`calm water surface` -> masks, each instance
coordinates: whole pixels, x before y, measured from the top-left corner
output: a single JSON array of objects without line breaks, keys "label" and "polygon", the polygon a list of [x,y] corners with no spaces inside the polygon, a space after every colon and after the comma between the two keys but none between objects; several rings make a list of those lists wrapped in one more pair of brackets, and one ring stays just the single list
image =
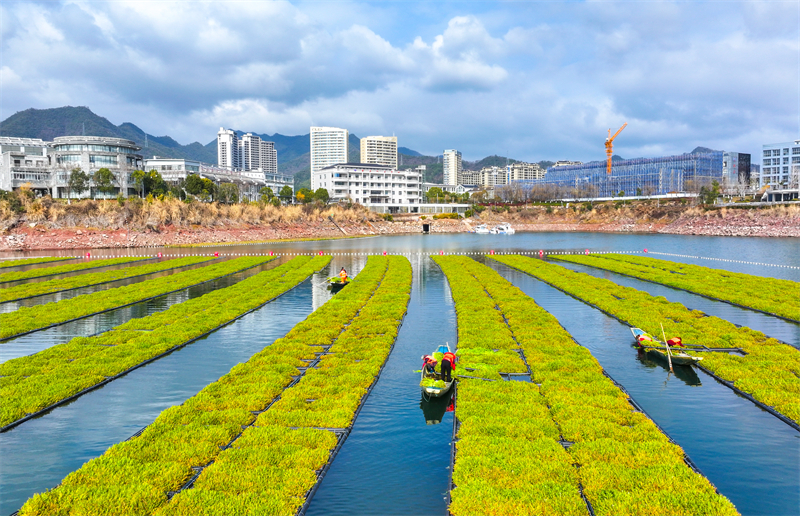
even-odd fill
[{"label": "calm water surface", "polygon": [[[583,233],[530,233],[513,235],[409,235],[345,240],[193,249],[163,250],[171,254],[236,254],[273,252],[285,254],[326,252],[335,254],[328,270],[259,310],[201,340],[0,436],[0,514],[12,513],[32,494],[54,486],[68,473],[151,422],[165,408],[180,403],[283,334],[329,298],[322,281],[344,265],[352,276],[364,265],[367,253],[407,253],[414,267],[414,281],[408,313],[382,375],[363,408],[350,435],[310,503],[309,514],[444,514],[453,415],[421,402],[417,373],[421,357],[441,341],[455,342],[455,314],[444,277],[427,255],[442,251],[468,253],[575,250],[614,251],[653,251],[800,266],[800,244],[797,239],[779,239]],[[636,355],[627,327],[582,303],[523,274],[496,265],[502,273],[558,318],[580,343],[588,347],[606,369],[685,450],[711,480],[745,514],[800,514],[800,434],[707,376],[688,369],[672,376],[661,366]],[[612,279],[661,296],[757,329],[788,342],[798,342],[792,323],[773,324],[769,317],[664,287],[616,276]],[[140,317],[184,299],[185,293],[107,313],[112,320],[60,327],[57,338],[49,330],[32,334],[48,342],[43,348],[74,336],[97,333],[133,317]],[[672,260],[758,275],[800,280],[800,270],[688,258],[664,257]],[[66,249],[61,255],[77,254]],[[426,424],[439,418],[441,424]]]}]

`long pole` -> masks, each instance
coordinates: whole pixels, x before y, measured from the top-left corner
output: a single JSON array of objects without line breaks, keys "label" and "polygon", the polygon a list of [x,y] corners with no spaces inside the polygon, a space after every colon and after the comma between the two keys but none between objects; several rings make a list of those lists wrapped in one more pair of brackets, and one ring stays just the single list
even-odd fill
[{"label": "long pole", "polygon": [[662,331],[662,336],[664,339],[665,346],[666,348],[670,372],[674,372],[671,360],[671,352],[669,348],[669,345],[665,336],[665,334],[662,323],[660,323],[660,324]]}]

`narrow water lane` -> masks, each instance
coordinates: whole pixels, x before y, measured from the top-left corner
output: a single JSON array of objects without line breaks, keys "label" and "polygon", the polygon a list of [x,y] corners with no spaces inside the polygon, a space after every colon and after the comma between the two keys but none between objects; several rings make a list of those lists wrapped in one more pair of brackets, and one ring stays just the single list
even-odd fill
[{"label": "narrow water lane", "polygon": [[132,319],[145,317],[167,309],[173,305],[199,297],[215,290],[231,286],[258,273],[279,266],[280,259],[198,285],[179,290],[175,292],[137,303],[31,333],[0,343],[0,363],[15,358],[33,354],[58,344],[64,343],[76,337],[95,335],[107,331]]},{"label": "narrow water lane", "polygon": [[718,317],[733,323],[759,331],[770,337],[775,338],[800,349],[800,324],[791,322],[783,319],[711,299],[692,293],[662,285],[645,281],[600,269],[554,260],[550,262],[579,272],[583,272],[596,277],[606,279],[620,285],[637,289],[655,296],[663,296],[672,302],[677,302],[693,310],[699,310],[709,315]]},{"label": "narrow water lane", "polygon": [[[77,469],[85,462],[102,454],[109,446],[126,439],[150,423],[166,408],[181,403],[249,357],[283,335],[312,312],[312,298],[322,302],[329,297],[322,284],[327,271],[323,271],[272,302],[206,337],[126,375],[69,403],[0,435],[0,453],[3,463],[0,473],[0,515],[6,516],[16,510],[33,494],[54,487],[69,473]],[[323,290],[314,294],[313,289]]]},{"label": "narrow water lane", "polygon": [[797,515],[800,501],[800,433],[707,375],[692,368],[677,366],[677,375],[669,375],[666,366],[642,357],[631,345],[633,341],[628,327],[599,311],[525,274],[491,260],[486,262],[552,314],[578,342],[588,348],[603,367],[686,452],[723,495],[727,496],[743,515]]},{"label": "narrow water lane", "polygon": [[448,402],[426,402],[421,399],[418,370],[421,365],[421,356],[432,352],[438,344],[448,342],[455,349],[456,327],[454,305],[445,279],[439,268],[426,256],[412,256],[413,277],[412,292],[407,313],[392,352],[375,387],[363,407],[349,436],[320,485],[305,514],[312,515],[348,515],[355,514],[410,515],[446,514],[452,427],[452,412],[445,412]]}]

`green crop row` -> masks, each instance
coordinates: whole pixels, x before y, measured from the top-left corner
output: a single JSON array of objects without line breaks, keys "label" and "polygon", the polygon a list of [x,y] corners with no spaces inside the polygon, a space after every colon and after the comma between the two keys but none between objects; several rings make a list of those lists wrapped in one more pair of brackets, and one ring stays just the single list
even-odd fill
[{"label": "green crop row", "polygon": [[139,319],[134,319],[98,336],[76,338],[67,343],[54,346],[36,354],[10,360],[0,365],[0,396],[4,400],[0,415],[0,425],[5,426],[84,390],[215,329],[224,324],[284,293],[306,279],[313,272],[327,265],[331,256],[322,256],[316,258],[298,257],[283,265],[248,278],[233,285],[175,305],[164,311]]},{"label": "green crop row", "polygon": [[[42,304],[29,307],[22,307],[13,312],[0,314],[0,339],[7,339],[13,336],[130,304],[164,294],[259,265],[274,259],[269,257],[241,257],[233,260],[217,263],[212,265],[142,282],[83,295],[53,303]],[[209,259],[190,257],[137,267],[130,269],[148,269],[143,274],[165,269],[193,265]]]},{"label": "green crop row", "polygon": [[[240,433],[242,425],[250,425],[255,421],[257,413],[265,408],[283,391],[318,352],[331,345],[367,302],[386,273],[387,258],[370,257],[367,265],[346,288],[298,324],[284,337],[277,340],[182,404],[165,410],[141,435],[111,447],[104,455],[85,464],[82,468],[66,477],[58,488],[35,496],[20,510],[21,514],[149,514],[168,502],[167,491],[175,491],[193,475],[192,467],[201,467],[216,459],[222,445],[226,445]],[[239,470],[226,478],[226,486],[239,486],[239,496],[222,494],[211,496],[204,491],[190,489],[175,499],[184,506],[194,503],[189,498],[199,495],[199,509],[190,513],[211,512],[215,514],[267,513],[263,508],[271,503],[269,496],[261,496],[264,491],[273,491],[286,482],[300,487],[302,495],[315,482],[315,476],[301,475],[294,468],[323,465],[337,440],[331,432],[306,429],[288,432],[284,429],[251,428],[247,436],[236,440],[237,446],[270,443],[268,454],[256,450],[249,454],[249,467],[272,468],[259,476],[256,484],[242,484]],[[218,475],[232,470],[218,467]],[[284,472],[274,470],[276,466],[285,466]],[[225,510],[215,510],[218,504],[224,504]]]},{"label": "green crop row", "polygon": [[633,326],[639,327],[654,335],[661,334],[661,323],[669,336],[681,336],[684,343],[702,345],[712,348],[741,347],[748,355],[742,356],[732,353],[701,353],[703,359],[700,365],[724,379],[733,382],[734,386],[795,421],[800,423],[800,350],[746,327],[737,328],[734,324],[716,317],[711,317],[697,310],[689,310],[679,303],[672,303],[662,296],[656,297],[632,288],[620,286],[608,280],[598,278],[539,260],[512,255],[496,256],[492,258],[540,279],[576,297],[594,305]]},{"label": "green crop row", "polygon": [[434,260],[447,276],[457,312],[459,381],[456,415],[460,423],[457,437],[453,481],[456,487],[451,491],[450,513],[456,516],[477,514],[494,515],[525,514],[576,515],[589,513],[581,497],[576,470],[569,455],[559,443],[560,433],[537,386],[532,383],[477,380],[462,376],[500,380],[499,372],[527,372],[528,368],[516,350],[519,346],[496,303],[472,272],[463,267],[472,259],[434,256]]},{"label": "green crop row", "polygon": [[652,258],[615,254],[604,254],[600,255],[582,255],[548,256],[551,258],[598,268],[689,291],[704,296],[751,308],[800,322],[800,283],[788,280],[757,276]]},{"label": "green crop row", "polygon": [[146,257],[141,258],[127,257],[118,258],[94,260],[73,264],[33,269],[25,271],[18,271],[8,272],[0,274],[0,283],[18,281],[53,275],[75,272],[90,269],[110,266],[151,259]]},{"label": "green crop row", "polygon": [[[493,430],[504,424],[498,420],[527,417],[524,431],[517,430],[519,425],[509,425],[510,431],[529,437],[525,453],[532,455],[554,469],[550,472],[542,466],[524,470],[525,462],[513,463],[511,478],[502,484],[516,480],[516,475],[529,475],[539,491],[532,496],[532,501],[548,497],[544,505],[537,505],[527,513],[574,514],[586,510],[575,505],[573,492],[568,479],[576,474],[585,495],[597,515],[688,514],[737,514],[734,506],[724,497],[717,494],[709,481],[685,465],[683,451],[669,440],[648,417],[632,408],[625,393],[604,375],[600,365],[587,349],[577,344],[555,318],[491,269],[465,257],[437,258],[438,263],[448,262],[451,270],[474,277],[480,285],[472,292],[485,289],[502,312],[516,341],[522,348],[532,372],[533,384],[524,384],[529,394],[520,397],[520,405],[510,404],[516,411],[508,414],[504,391],[492,389],[496,385],[513,390],[499,382],[481,382],[478,400],[484,403],[471,408],[471,414],[495,420],[487,422],[486,443],[498,442],[503,433]],[[551,440],[558,437],[572,444],[567,451],[570,457],[566,462],[578,465],[577,472],[556,468],[558,452]],[[496,461],[484,459],[485,445],[477,448],[476,455],[489,467]],[[464,404],[464,389],[460,385],[458,415]],[[525,496],[521,490],[510,495],[515,502]],[[513,508],[498,510],[498,514],[520,513]],[[489,477],[491,470],[479,471],[479,475]],[[496,495],[496,490],[489,489],[487,496]],[[451,285],[463,281],[450,279]]]},{"label": "green crop row", "polygon": [[13,259],[0,261],[0,269],[3,268],[16,267],[20,266],[42,264],[59,261],[74,259],[74,257],[37,257],[39,258],[17,259]]},{"label": "green crop row", "polygon": [[[65,278],[19,285],[0,290],[0,303],[36,296],[74,289],[128,278],[162,271],[170,269],[188,266],[211,260],[205,257],[187,257],[142,265],[133,266],[107,271],[83,274]],[[0,329],[0,334],[4,333]]]},{"label": "green crop row", "polygon": [[[181,492],[154,514],[161,516],[207,514],[295,514],[318,479],[316,472],[326,464],[337,441],[337,435],[326,428],[345,428],[351,424],[359,405],[389,354],[407,306],[411,285],[411,267],[407,259],[399,256],[378,257],[386,262],[388,267],[385,276],[372,296],[321,359],[318,367],[308,370],[297,385],[285,390],[280,399],[257,417],[254,425],[250,427],[201,474],[192,488]],[[299,346],[317,342],[312,335],[293,344]]]}]

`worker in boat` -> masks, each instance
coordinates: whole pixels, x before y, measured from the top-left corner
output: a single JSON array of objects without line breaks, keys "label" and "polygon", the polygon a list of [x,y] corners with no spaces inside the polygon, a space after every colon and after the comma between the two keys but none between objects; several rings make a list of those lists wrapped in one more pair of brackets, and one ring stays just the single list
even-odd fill
[{"label": "worker in boat", "polygon": [[422,357],[423,363],[423,370],[427,376],[427,374],[435,375],[435,367],[438,361],[431,355],[426,355]]},{"label": "worker in boat", "polygon": [[679,337],[673,337],[667,341],[667,344],[671,347],[685,347],[682,343],[682,339]]},{"label": "worker in boat", "polygon": [[442,379],[446,382],[451,382],[452,380],[451,372],[455,369],[455,364],[456,358],[454,353],[449,351],[443,354],[441,369]]},{"label": "worker in boat", "polygon": [[347,272],[346,271],[344,267],[342,267],[339,273],[339,277],[340,277],[342,283],[346,283],[348,280]]}]

